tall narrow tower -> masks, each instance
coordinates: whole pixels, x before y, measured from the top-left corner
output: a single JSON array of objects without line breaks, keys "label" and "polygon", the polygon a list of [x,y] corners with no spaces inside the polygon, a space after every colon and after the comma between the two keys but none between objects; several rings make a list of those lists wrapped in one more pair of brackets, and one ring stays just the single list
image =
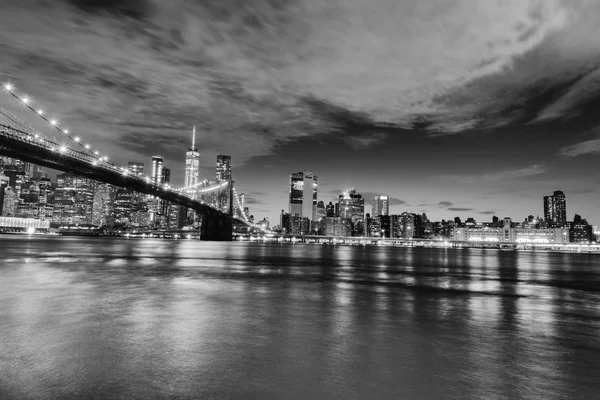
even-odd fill
[{"label": "tall narrow tower", "polygon": [[186,153],[184,187],[193,186],[199,182],[199,166],[200,156],[198,151],[195,146],[195,141],[196,131],[194,125],[193,130],[192,141],[192,145]]}]

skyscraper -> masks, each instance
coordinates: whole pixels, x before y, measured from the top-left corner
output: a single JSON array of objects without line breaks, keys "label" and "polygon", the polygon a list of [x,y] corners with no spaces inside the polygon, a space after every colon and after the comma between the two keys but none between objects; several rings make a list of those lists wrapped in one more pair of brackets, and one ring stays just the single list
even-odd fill
[{"label": "skyscraper", "polygon": [[556,222],[559,224],[564,224],[567,222],[566,203],[566,198],[565,194],[561,191],[555,191],[553,195],[554,201],[554,210]]},{"label": "skyscraper", "polygon": [[194,126],[193,130],[192,145],[186,153],[185,168],[185,172],[184,187],[192,186],[198,183],[199,179],[199,173],[200,155],[198,151],[195,147],[195,139],[196,131]]},{"label": "skyscraper", "polygon": [[164,159],[161,155],[157,155],[152,157],[152,171],[151,178],[153,183],[156,184],[161,184],[163,176]]},{"label": "skyscraper", "polygon": [[163,166],[162,175],[162,183],[165,184],[170,184],[171,170],[168,168]]},{"label": "skyscraper", "polygon": [[128,164],[128,169],[132,174],[137,175],[143,175],[144,171],[144,164],[141,162],[137,162],[129,161]]},{"label": "skyscraper", "polygon": [[318,183],[318,178],[313,172],[309,171],[301,172],[290,174],[290,192],[289,213],[292,215],[297,214],[304,218],[308,218],[312,221],[316,220],[317,216],[316,214]]},{"label": "skyscraper", "polygon": [[53,221],[68,224],[91,224],[93,215],[94,182],[89,179],[70,174],[65,173],[57,176],[57,186],[55,193],[53,216]]},{"label": "skyscraper", "polygon": [[547,223],[561,224],[565,224],[567,220],[566,205],[566,198],[565,194],[561,191],[556,191],[550,196],[545,196],[543,199],[544,213],[544,217]]},{"label": "skyscraper", "polygon": [[232,179],[231,166],[231,157],[227,155],[217,155],[216,172],[216,181],[229,181]]},{"label": "skyscraper", "polygon": [[381,215],[389,215],[389,197],[386,195],[375,195],[372,200],[372,217],[375,218]]}]

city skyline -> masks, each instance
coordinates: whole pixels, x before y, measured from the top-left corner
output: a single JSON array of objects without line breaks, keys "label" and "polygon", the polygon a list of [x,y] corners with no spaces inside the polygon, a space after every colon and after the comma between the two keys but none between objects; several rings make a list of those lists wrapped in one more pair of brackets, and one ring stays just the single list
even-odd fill
[{"label": "city skyline", "polygon": [[[429,215],[433,220],[472,216],[480,220],[508,216],[516,220],[544,213],[539,198],[560,189],[569,196],[570,208],[593,222],[598,222],[597,186],[600,142],[596,95],[589,89],[597,81],[599,56],[595,23],[600,14],[600,6],[587,2],[574,4],[560,1],[491,2],[484,4],[457,2],[451,7],[429,7],[432,3],[377,1],[372,14],[355,2],[333,5],[297,1],[275,5],[260,2],[246,8],[178,2],[176,7],[150,1],[125,1],[106,5],[70,2],[8,2],[0,18],[7,56],[0,70],[0,79],[9,80],[75,132],[84,132],[117,164],[144,160],[147,170],[150,156],[162,153],[174,186],[183,186],[185,164],[181,161],[189,142],[189,130],[196,124],[201,179],[212,179],[217,154],[231,154],[236,185],[257,219],[267,216],[273,223],[286,202],[289,173],[311,169],[319,178],[319,199],[327,204],[349,187],[364,195],[367,210],[373,194],[387,193],[391,214],[408,210]],[[77,52],[61,44],[66,36],[79,38]],[[64,23],[50,26],[45,19],[60,19]],[[82,27],[79,20],[86,20],[92,29]],[[231,28],[241,25],[244,35]],[[441,20],[457,23],[439,25]]]}]

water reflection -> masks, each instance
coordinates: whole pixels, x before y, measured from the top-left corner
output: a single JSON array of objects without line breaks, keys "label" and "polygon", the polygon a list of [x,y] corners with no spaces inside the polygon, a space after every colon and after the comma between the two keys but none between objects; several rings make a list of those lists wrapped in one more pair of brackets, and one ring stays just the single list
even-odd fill
[{"label": "water reflection", "polygon": [[146,240],[38,238],[28,239],[1,237],[0,278],[0,398],[52,398],[118,397],[135,398],[403,398],[420,399],[443,398],[592,398],[600,391],[593,355],[600,352],[599,272],[596,259],[587,255],[497,251],[493,250],[360,247]]}]

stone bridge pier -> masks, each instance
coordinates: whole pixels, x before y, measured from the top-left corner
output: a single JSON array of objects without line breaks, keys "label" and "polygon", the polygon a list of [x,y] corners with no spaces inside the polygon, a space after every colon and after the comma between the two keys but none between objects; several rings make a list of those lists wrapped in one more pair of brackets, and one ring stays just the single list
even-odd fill
[{"label": "stone bridge pier", "polygon": [[233,241],[233,219],[231,215],[220,213],[203,211],[199,211],[198,215],[200,219],[200,239],[208,241]]}]

